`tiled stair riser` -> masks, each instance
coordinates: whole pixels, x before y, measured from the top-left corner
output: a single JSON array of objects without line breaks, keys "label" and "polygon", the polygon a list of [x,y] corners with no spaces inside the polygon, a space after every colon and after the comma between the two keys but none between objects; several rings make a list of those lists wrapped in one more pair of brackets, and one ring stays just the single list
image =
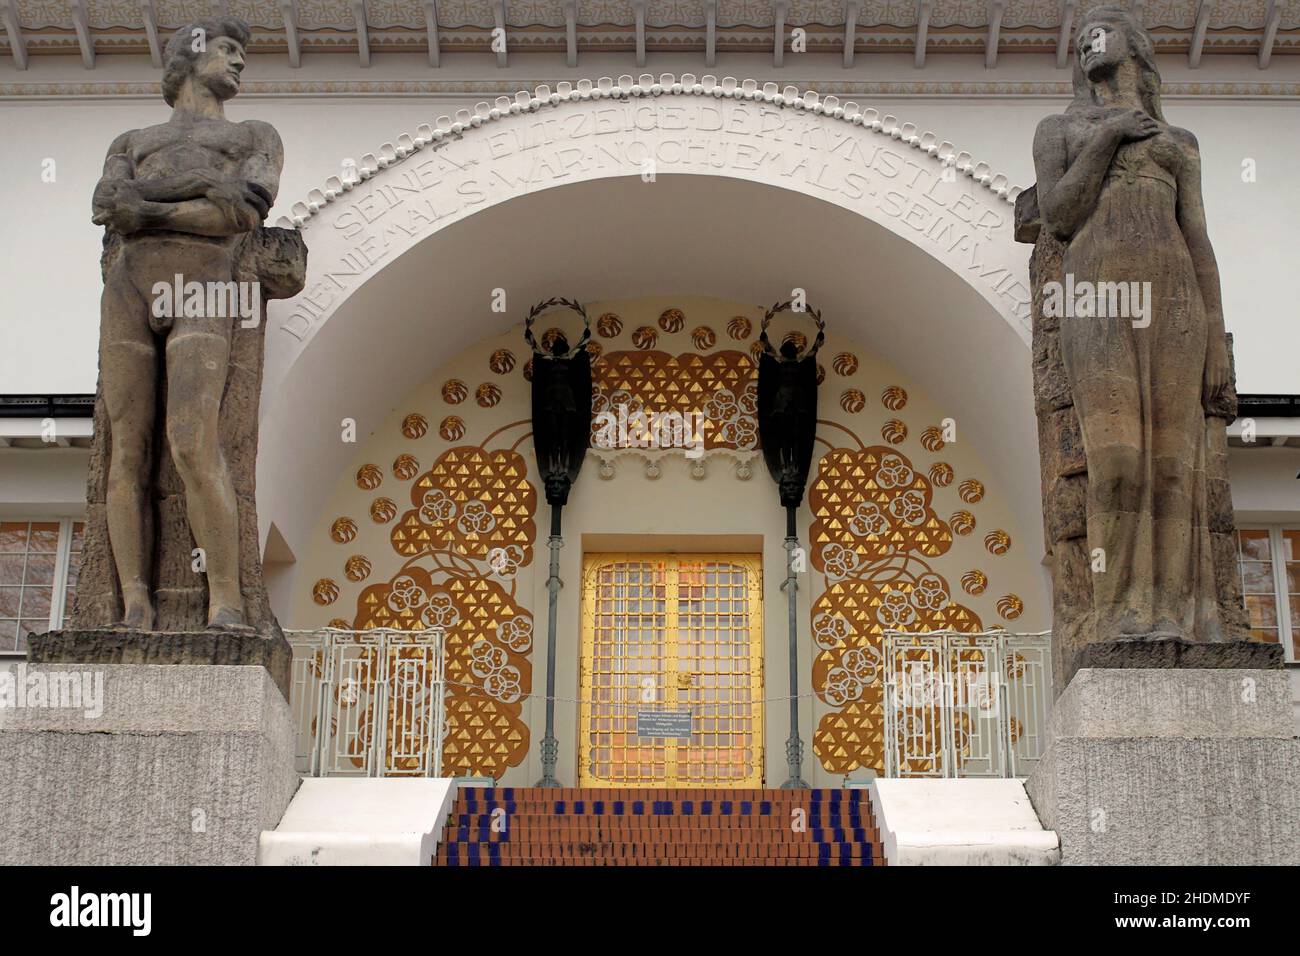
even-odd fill
[{"label": "tiled stair riser", "polygon": [[556,866],[615,865],[733,865],[862,866],[882,864],[879,835],[862,791],[826,790],[614,790],[511,788],[465,788],[460,795],[434,862],[438,865],[463,866],[545,865]]}]

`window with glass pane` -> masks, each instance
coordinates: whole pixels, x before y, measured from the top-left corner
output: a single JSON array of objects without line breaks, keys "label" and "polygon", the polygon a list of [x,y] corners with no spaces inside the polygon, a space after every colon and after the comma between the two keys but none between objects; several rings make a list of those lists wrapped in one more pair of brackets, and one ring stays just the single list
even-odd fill
[{"label": "window with glass pane", "polygon": [[1238,547],[1243,597],[1250,623],[1252,635],[1261,640],[1275,641],[1279,639],[1278,607],[1269,531],[1265,529],[1238,530]]},{"label": "window with glass pane", "polygon": [[25,650],[27,633],[44,633],[49,629],[59,546],[60,521],[0,521],[0,650]]},{"label": "window with glass pane", "polygon": [[1283,579],[1287,593],[1292,649],[1292,660],[1300,660],[1300,529],[1281,529],[1279,533],[1281,551],[1278,560],[1283,562]]},{"label": "window with glass pane", "polygon": [[77,521],[71,523],[71,531],[66,579],[64,593],[64,600],[62,620],[66,622],[67,617],[72,611],[82,555],[82,549],[84,522]]}]

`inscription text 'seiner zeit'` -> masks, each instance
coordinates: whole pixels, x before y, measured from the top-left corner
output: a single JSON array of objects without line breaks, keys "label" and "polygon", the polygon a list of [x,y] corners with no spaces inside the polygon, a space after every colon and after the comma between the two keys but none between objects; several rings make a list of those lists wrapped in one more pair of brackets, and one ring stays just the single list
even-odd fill
[{"label": "inscription text 'seiner zeit'", "polygon": [[395,244],[401,246],[480,207],[564,182],[639,173],[648,159],[662,172],[711,173],[780,184],[857,209],[875,220],[893,219],[916,233],[918,242],[966,271],[1007,303],[1010,312],[1023,320],[1029,313],[1029,291],[1006,265],[985,254],[1006,238],[1010,214],[985,208],[974,192],[981,187],[964,176],[945,183],[938,161],[893,145],[879,134],[813,114],[743,103],[654,101],[554,110],[513,120],[405,162],[354,188],[351,203],[333,219],[333,228],[350,246],[295,302],[295,310],[281,327],[303,340],[336,299],[386,257]]}]

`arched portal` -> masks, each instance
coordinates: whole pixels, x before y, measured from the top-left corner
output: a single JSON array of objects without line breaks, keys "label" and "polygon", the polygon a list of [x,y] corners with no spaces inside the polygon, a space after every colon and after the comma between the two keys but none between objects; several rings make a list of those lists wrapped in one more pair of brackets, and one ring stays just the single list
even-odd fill
[{"label": "arched portal", "polygon": [[[282,616],[322,572],[314,552],[332,497],[356,482],[358,446],[389,428],[409,397],[470,349],[511,332],[532,302],[560,293],[590,302],[651,296],[704,297],[762,306],[803,288],[837,334],[919,384],[938,418],[952,418],[959,442],[975,449],[1007,512],[999,524],[1018,545],[1017,561],[1039,548],[1041,529],[1027,333],[1025,255],[1011,238],[1012,209],[1004,196],[966,175],[947,183],[938,159],[870,128],[774,105],[697,98],[566,104],[546,113],[512,116],[467,133],[438,152],[414,154],[317,209],[304,223],[312,271],[304,294],[272,311],[259,459],[259,514],[285,562],[272,575],[272,593]],[[1019,593],[1037,610],[1047,602],[1021,583]],[[779,749],[784,730],[768,727],[768,750]],[[346,422],[356,422],[357,445],[342,440]],[[803,727],[811,744],[812,713]]]},{"label": "arched portal", "polygon": [[[929,368],[944,380],[942,396],[964,410],[963,425],[984,431],[990,450],[1015,473],[1025,502],[1038,499],[1030,400],[1027,253],[1012,240],[1012,188],[987,167],[910,124],[807,94],[799,103],[731,81],[660,78],[664,95],[650,96],[650,77],[620,80],[623,98],[601,94],[612,82],[570,100],[541,89],[522,111],[493,117],[487,104],[379,150],[380,159],[361,158],[367,180],[347,190],[336,180],[295,207],[310,249],[308,286],[298,298],[272,306],[265,378],[259,488],[264,535],[272,516],[292,551],[317,501],[309,490],[273,476],[332,473],[346,451],[333,436],[342,417],[366,426],[384,407],[383,391],[357,385],[381,380],[400,393],[477,336],[500,331],[533,301],[563,287],[586,299],[671,290],[768,303],[802,285],[835,322],[850,323],[884,358],[903,367]],[[505,293],[505,312],[492,312],[497,289]]]}]

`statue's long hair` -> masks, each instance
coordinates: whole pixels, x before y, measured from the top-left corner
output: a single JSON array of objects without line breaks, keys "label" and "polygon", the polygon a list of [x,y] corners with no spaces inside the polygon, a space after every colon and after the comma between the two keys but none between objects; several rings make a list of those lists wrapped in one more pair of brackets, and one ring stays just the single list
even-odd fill
[{"label": "statue's long hair", "polygon": [[[1139,72],[1138,91],[1144,110],[1157,121],[1164,122],[1160,93],[1161,80],[1156,64],[1154,46],[1149,34],[1128,9],[1118,6],[1104,5],[1090,9],[1083,19],[1082,29],[1095,24],[1104,24],[1116,27],[1125,35],[1130,50],[1137,62]],[[1092,85],[1084,73],[1077,51],[1074,56],[1073,80],[1074,100],[1068,110],[1099,106],[1100,102]]]}]

